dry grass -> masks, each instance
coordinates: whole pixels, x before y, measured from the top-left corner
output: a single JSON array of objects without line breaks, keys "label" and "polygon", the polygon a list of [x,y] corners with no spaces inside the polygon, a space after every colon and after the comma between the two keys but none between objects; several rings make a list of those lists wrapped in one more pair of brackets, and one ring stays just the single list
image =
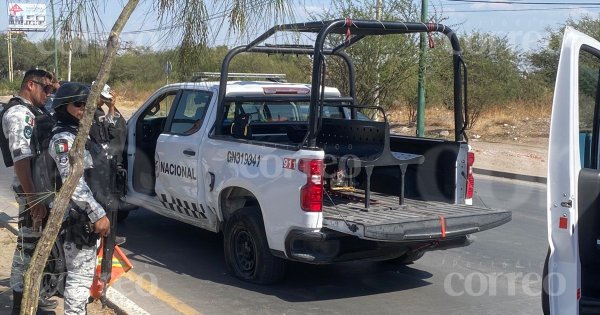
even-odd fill
[{"label": "dry grass", "polygon": [[548,138],[551,113],[551,99],[534,103],[513,102],[500,107],[496,107],[486,111],[482,114],[478,122],[470,133],[475,137],[480,137],[486,140],[508,140],[520,142],[527,142],[529,138]]},{"label": "dry grass", "polygon": [[142,84],[131,81],[124,82],[120,82],[111,87],[118,96],[118,106],[122,108],[136,109],[142,105],[145,100],[156,90],[164,84],[164,82],[158,82],[154,84]]},{"label": "dry grass", "polygon": [[[467,134],[472,138],[488,141],[528,142],[532,138],[543,138],[548,136],[551,110],[551,97],[533,104],[520,101],[510,103],[503,106],[498,106],[482,112],[475,125]],[[452,139],[454,134],[454,111],[437,105],[426,108],[425,123],[425,133],[426,137]],[[393,131],[405,135],[416,135],[415,123],[409,121],[409,113],[406,109],[388,110],[388,117]]]}]

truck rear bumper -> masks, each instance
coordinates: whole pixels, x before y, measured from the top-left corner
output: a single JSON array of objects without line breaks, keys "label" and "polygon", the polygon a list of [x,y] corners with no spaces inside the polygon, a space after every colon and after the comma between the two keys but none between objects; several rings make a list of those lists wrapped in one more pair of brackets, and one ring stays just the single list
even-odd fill
[{"label": "truck rear bumper", "polygon": [[416,240],[404,242],[386,242],[367,240],[325,228],[318,231],[312,231],[292,230],[288,235],[286,239],[286,258],[292,260],[315,264],[323,264],[347,261],[362,260],[367,260],[378,261],[392,259],[399,257],[411,251],[421,251],[440,250],[466,246],[473,242],[468,236],[464,235],[456,237],[437,239]]}]

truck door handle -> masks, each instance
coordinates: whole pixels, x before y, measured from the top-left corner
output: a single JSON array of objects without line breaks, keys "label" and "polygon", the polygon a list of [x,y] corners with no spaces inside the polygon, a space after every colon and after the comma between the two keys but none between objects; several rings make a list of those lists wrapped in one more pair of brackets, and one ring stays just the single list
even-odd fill
[{"label": "truck door handle", "polygon": [[183,150],[183,154],[189,156],[195,156],[196,152],[190,149],[185,149],[187,150]]},{"label": "truck door handle", "polygon": [[209,186],[210,190],[208,191],[212,192],[214,189],[215,178],[215,174],[211,172],[209,172],[210,180]]}]

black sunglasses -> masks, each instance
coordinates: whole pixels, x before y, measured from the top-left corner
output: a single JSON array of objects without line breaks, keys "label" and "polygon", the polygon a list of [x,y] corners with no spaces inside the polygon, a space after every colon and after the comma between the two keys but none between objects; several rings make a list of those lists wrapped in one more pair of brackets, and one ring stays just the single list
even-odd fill
[{"label": "black sunglasses", "polygon": [[52,94],[54,91],[54,86],[51,84],[44,84],[44,83],[33,80],[30,81],[33,82],[39,85],[43,88],[44,92],[48,94]]},{"label": "black sunglasses", "polygon": [[84,102],[74,102],[72,103],[73,105],[74,106],[78,108],[85,107],[86,103]]}]

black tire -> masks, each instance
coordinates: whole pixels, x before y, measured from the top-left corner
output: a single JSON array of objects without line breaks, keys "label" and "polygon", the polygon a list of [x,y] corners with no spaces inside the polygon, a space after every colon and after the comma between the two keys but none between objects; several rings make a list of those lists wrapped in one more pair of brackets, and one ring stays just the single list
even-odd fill
[{"label": "black tire", "polygon": [[122,222],[129,216],[130,211],[118,211],[117,214],[117,222],[121,223]]},{"label": "black tire", "polygon": [[417,251],[415,252],[410,252],[406,253],[399,257],[384,261],[387,263],[398,265],[406,265],[414,263],[417,260],[423,257],[425,253],[424,251]]},{"label": "black tire", "polygon": [[548,248],[547,254],[545,260],[542,277],[542,289],[541,296],[542,310],[544,315],[550,315],[549,298],[548,289],[549,291],[547,275],[548,275],[548,266],[549,260],[550,248]]},{"label": "black tire", "polygon": [[259,209],[255,207],[248,207],[237,211],[225,224],[224,235],[224,247],[225,261],[229,272],[238,278],[250,282],[260,284],[271,284],[279,281],[283,278],[285,271],[285,261],[272,255],[269,249],[264,228],[262,217]]}]

